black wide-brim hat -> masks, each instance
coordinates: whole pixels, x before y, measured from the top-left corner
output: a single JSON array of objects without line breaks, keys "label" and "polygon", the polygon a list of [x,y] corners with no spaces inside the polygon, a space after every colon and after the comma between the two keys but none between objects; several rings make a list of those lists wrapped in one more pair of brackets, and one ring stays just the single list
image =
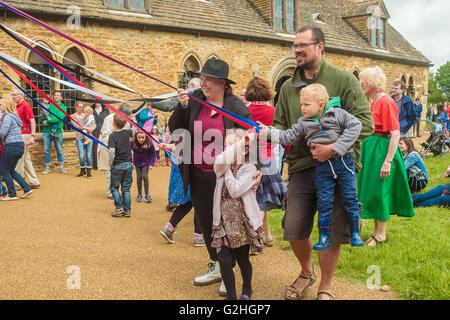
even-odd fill
[{"label": "black wide-brim hat", "polygon": [[201,71],[199,72],[193,72],[194,74],[203,75],[208,77],[220,79],[224,79],[230,84],[235,84],[237,83],[232,80],[228,79],[229,73],[229,65],[224,61],[219,59],[213,58],[209,58],[205,63]]}]

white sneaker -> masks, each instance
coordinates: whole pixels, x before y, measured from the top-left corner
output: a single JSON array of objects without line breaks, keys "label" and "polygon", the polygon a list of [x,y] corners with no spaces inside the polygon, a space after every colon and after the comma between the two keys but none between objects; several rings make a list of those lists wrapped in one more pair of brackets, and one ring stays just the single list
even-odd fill
[{"label": "white sneaker", "polygon": [[25,199],[34,192],[30,189],[29,191],[24,193],[21,197],[21,199]]},{"label": "white sneaker", "polygon": [[197,277],[194,281],[194,285],[199,286],[204,286],[212,284],[221,281],[222,277],[221,278],[220,267],[218,261],[211,261],[208,265],[208,270],[204,275]]},{"label": "white sneaker", "polygon": [[218,290],[218,292],[219,296],[226,297],[227,293],[225,285],[223,279],[221,283],[221,284]]}]

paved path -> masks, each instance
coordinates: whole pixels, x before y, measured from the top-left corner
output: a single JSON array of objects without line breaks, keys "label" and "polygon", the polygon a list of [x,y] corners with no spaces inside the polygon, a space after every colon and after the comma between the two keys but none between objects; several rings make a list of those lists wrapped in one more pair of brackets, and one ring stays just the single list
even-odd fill
[{"label": "paved path", "polygon": [[[203,287],[193,287],[193,279],[205,272],[208,261],[206,249],[193,247],[193,216],[191,212],[181,223],[175,236],[176,244],[168,245],[159,232],[171,216],[165,209],[170,168],[158,167],[150,172],[151,195],[154,201],[150,204],[132,202],[132,218],[112,218],[113,202],[105,197],[104,172],[95,171],[92,179],[76,178],[76,170],[70,170],[66,176],[54,171],[47,176],[39,175],[42,187],[34,192],[30,199],[8,202],[0,202],[0,299],[213,299],[221,299],[217,293],[219,284]],[[291,252],[272,247],[266,248],[263,254],[251,258],[254,269],[254,299],[282,299],[284,287],[295,279],[300,269]],[[393,294],[369,290],[362,285],[356,286],[344,279],[335,279],[334,291],[340,299],[394,299]],[[80,289],[68,290],[67,283],[71,275],[67,272],[69,266],[76,266],[80,272]],[[316,284],[306,299],[314,299],[317,288]],[[237,281],[241,285],[239,271],[236,267]],[[132,187],[132,200],[136,195],[135,186]]]}]

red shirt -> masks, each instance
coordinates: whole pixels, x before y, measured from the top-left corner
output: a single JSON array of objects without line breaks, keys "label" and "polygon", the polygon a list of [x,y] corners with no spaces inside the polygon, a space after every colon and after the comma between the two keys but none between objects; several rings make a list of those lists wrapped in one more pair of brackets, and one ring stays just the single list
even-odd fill
[{"label": "red shirt", "polygon": [[399,113],[398,108],[394,100],[386,95],[379,99],[376,103],[372,102],[371,109],[375,126],[375,131],[378,132],[388,133],[391,131],[398,130],[400,129],[399,120]]},{"label": "red shirt", "polygon": [[[223,152],[224,139],[225,135],[225,128],[222,115],[218,113],[211,117],[211,109],[206,107],[202,107],[198,115],[194,124],[194,136],[190,138],[193,139],[192,158],[194,166],[206,172],[212,172],[214,171],[213,167],[216,156]],[[221,135],[221,140],[216,141],[220,135]]]},{"label": "red shirt", "polygon": [[[273,120],[275,112],[275,108],[266,104],[266,102],[258,101],[254,101],[247,107],[251,113],[253,122],[259,121],[265,125],[270,127],[273,123]],[[261,155],[262,160],[266,160],[268,158],[272,158],[274,155],[274,149],[275,145],[268,143],[259,143],[259,147]]]},{"label": "red shirt", "polygon": [[31,134],[31,124],[30,120],[35,118],[34,117],[33,111],[29,103],[24,100],[22,100],[16,107],[18,115],[22,121],[23,123],[21,127],[22,131],[22,134]]}]

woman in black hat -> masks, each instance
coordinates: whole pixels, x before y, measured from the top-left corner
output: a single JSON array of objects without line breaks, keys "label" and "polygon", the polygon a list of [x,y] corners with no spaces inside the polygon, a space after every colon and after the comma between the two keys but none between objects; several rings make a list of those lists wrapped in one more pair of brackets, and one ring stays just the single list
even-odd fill
[{"label": "woman in black hat", "polygon": [[[187,161],[186,153],[183,157],[183,163],[179,165],[185,189],[189,184],[194,208],[200,222],[210,259],[207,273],[194,279],[194,285],[202,286],[221,281],[221,276],[216,249],[211,247],[213,196],[216,182],[216,178],[213,168],[215,157],[221,153],[226,130],[240,126],[231,120],[221,115],[215,111],[190,98],[185,90],[179,89],[178,94],[179,103],[169,121],[169,128],[172,133],[179,129],[187,129],[191,138],[184,141],[191,144],[184,146],[184,150],[191,150],[191,161]],[[200,89],[191,93],[192,97],[203,100],[251,120],[251,114],[244,103],[232,93],[231,85],[236,83],[228,78],[229,66],[225,61],[212,58],[207,60],[200,73]],[[255,181],[256,189],[261,178],[259,171]],[[220,286],[219,293],[223,296],[224,286]]]}]

